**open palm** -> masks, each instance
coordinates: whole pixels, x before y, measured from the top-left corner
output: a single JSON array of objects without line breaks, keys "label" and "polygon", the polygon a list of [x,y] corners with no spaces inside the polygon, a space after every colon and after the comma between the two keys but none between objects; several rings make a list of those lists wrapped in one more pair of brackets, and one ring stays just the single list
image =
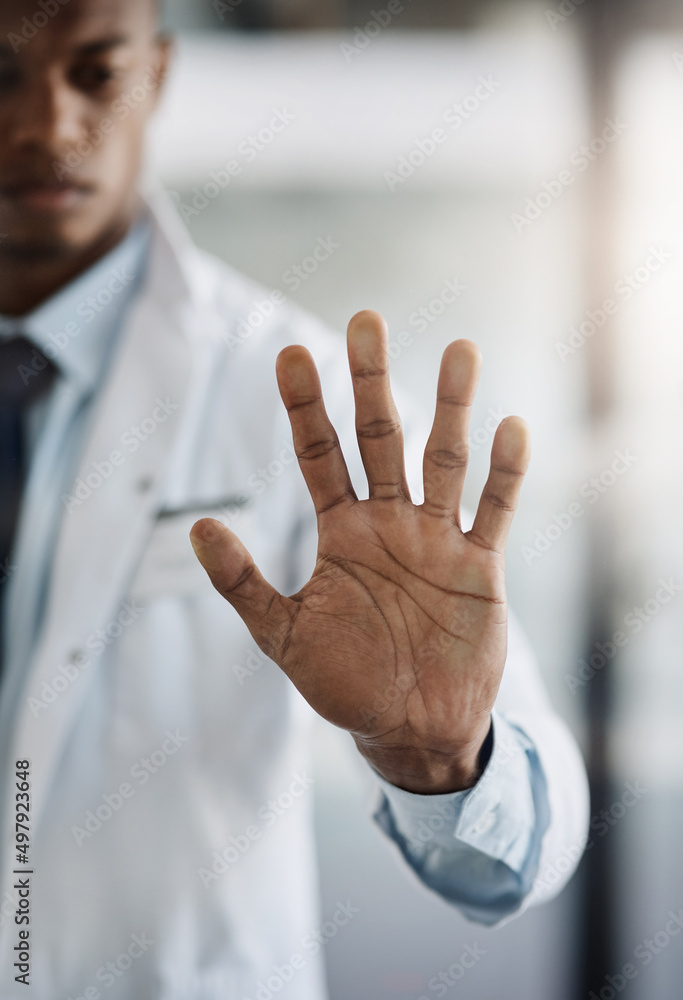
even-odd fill
[{"label": "open palm", "polygon": [[528,460],[528,431],[519,417],[503,420],[494,439],[489,476],[471,531],[460,530],[460,506],[468,455],[469,415],[479,375],[480,357],[474,344],[460,339],[444,351],[438,383],[436,412],[423,463],[424,503],[413,505],[405,476],[402,429],[389,387],[387,330],[380,315],[362,311],[349,324],[348,349],[355,396],[357,437],[369,485],[369,500],[358,501],[335,432],[326,414],[315,364],[307,349],[295,345],[282,351],[277,360],[278,384],[291,421],[295,450],[318,515],[318,558],[311,579],[298,593],[285,598],[266,582],[238,538],[221,523],[206,519],[193,526],[192,542],[215,587],[238,611],[260,648],[281,667],[314,709],[328,721],[351,732],[361,752],[385,778],[413,791],[436,792],[468,787],[477,779],[479,753],[490,728],[490,715],[501,680],[507,649],[507,611],[504,580],[504,547]]}]

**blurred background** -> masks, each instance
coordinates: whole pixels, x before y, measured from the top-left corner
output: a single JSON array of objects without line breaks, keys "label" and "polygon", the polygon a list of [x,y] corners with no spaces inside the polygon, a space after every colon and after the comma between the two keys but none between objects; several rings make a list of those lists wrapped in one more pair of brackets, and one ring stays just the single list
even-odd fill
[{"label": "blurred background", "polygon": [[[671,913],[683,915],[683,734],[681,700],[683,681],[683,460],[682,149],[683,8],[666,0],[502,0],[291,0],[167,0],[167,21],[178,35],[177,65],[153,137],[149,158],[197,242],[272,289],[280,289],[343,334],[350,315],[365,306],[383,311],[391,331],[393,373],[431,417],[440,353],[450,340],[467,335],[483,349],[484,372],[472,423],[472,465],[466,500],[471,509],[484,482],[493,428],[504,414],[521,413],[532,426],[534,459],[508,549],[510,598],[534,645],[555,706],[573,728],[587,757],[592,788],[593,844],[569,888],[554,902],[496,931],[472,925],[414,881],[368,818],[374,800],[367,772],[347,736],[321,723],[316,730],[317,805],[323,914],[348,898],[361,914],[325,946],[331,1000],[417,1000],[431,979],[476,943],[487,955],[446,995],[470,1000],[679,999],[683,980],[683,941],[665,930]],[[304,263],[320,239],[337,245],[327,262],[312,270]]]}]

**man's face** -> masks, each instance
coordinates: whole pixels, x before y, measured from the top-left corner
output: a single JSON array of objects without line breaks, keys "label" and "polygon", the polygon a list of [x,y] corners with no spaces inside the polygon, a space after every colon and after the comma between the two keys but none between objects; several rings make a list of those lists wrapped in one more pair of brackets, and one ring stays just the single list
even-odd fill
[{"label": "man's face", "polygon": [[143,151],[146,123],[156,104],[168,54],[167,46],[158,40],[155,0],[0,0],[0,252],[45,259],[77,255],[125,226],[132,216]]}]

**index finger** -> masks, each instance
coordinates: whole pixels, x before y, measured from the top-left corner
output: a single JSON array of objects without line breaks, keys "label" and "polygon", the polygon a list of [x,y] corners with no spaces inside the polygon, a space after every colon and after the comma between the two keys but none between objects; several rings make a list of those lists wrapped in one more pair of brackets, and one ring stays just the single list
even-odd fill
[{"label": "index finger", "polygon": [[342,502],[353,502],[357,499],[341,449],[338,437],[325,409],[318,372],[310,352],[301,345],[285,347],[277,357],[276,372],[281,395],[288,413],[292,430],[295,453],[315,507],[316,513],[320,514]]}]

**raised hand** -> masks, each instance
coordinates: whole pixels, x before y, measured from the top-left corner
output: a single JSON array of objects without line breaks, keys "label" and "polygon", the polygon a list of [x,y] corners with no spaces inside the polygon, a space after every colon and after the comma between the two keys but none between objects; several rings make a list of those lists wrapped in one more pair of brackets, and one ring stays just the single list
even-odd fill
[{"label": "raised hand", "polygon": [[460,506],[467,465],[469,419],[481,362],[477,347],[466,339],[450,343],[443,355],[438,383],[436,413],[423,461],[424,503],[412,504],[405,475],[402,428],[389,386],[387,329],[381,315],[361,311],[348,324],[348,352],[354,390],[358,442],[369,485],[369,500],[357,499],[335,431],[325,411],[318,374],[310,353],[301,346],[286,347],[277,358],[278,385],[290,418],[296,454],[317,513],[319,541],[316,566],[308,583],[296,594],[283,597],[263,577],[237,536],[219,522],[204,518],[192,528],[192,543],[214,586],[239,613],[259,647],[280,666],[312,707],[329,722],[351,732],[361,753],[388,780],[413,792],[449,792],[469,787],[478,780],[480,751],[490,728],[490,715],[502,676],[507,650],[507,609],[504,578],[504,547],[529,459],[528,429],[519,417],[503,420],[493,440],[490,473],[470,532],[461,530]]}]

